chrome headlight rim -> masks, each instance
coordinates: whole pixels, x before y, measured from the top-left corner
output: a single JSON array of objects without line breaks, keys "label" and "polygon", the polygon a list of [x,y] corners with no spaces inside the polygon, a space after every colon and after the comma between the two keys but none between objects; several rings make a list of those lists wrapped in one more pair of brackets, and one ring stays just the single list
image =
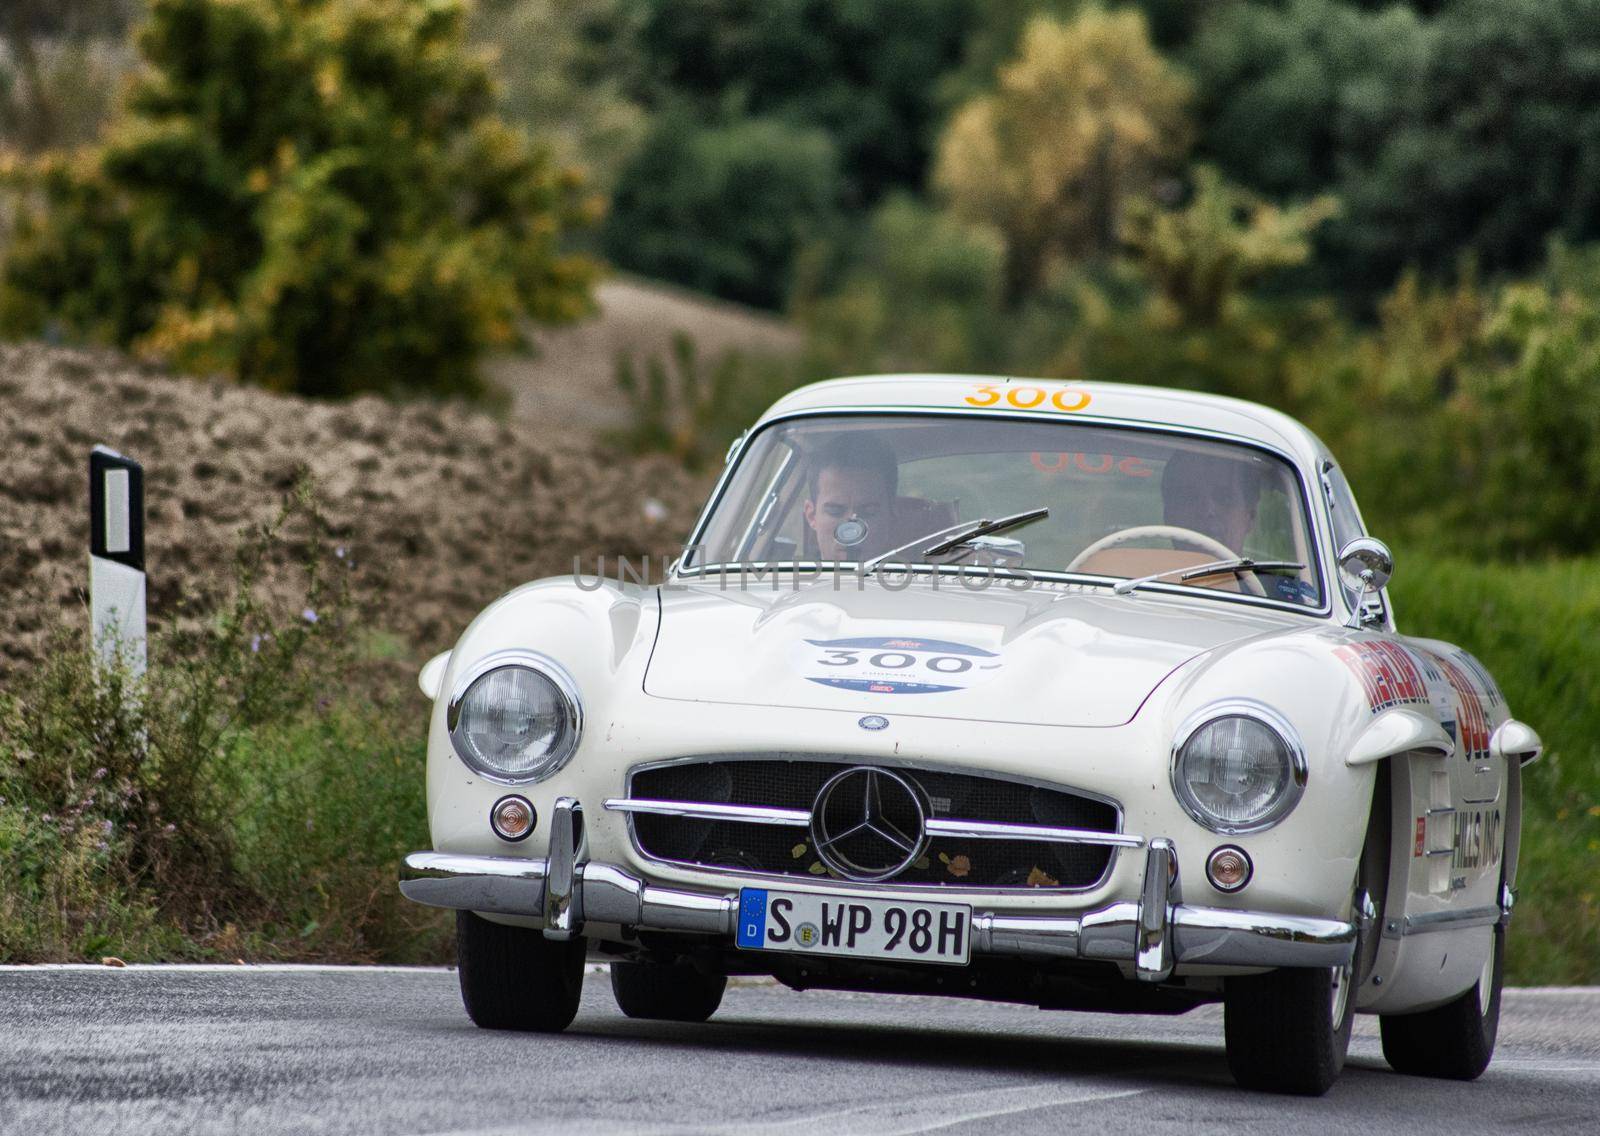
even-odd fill
[{"label": "chrome headlight rim", "polygon": [[[492,653],[478,660],[455,680],[446,709],[446,725],[453,752],[475,775],[499,785],[522,786],[539,783],[559,773],[569,762],[579,746],[583,730],[583,709],[576,683],[570,673],[558,661],[540,652],[523,649],[509,649]],[[518,667],[533,671],[550,681],[560,698],[571,725],[568,735],[558,749],[553,749],[546,768],[535,775],[512,776],[484,766],[458,738],[462,704],[466,696],[476,682],[492,672],[509,667]]]},{"label": "chrome headlight rim", "polygon": [[[1261,832],[1276,826],[1289,816],[1297,806],[1304,792],[1308,777],[1308,766],[1305,748],[1297,731],[1282,714],[1271,707],[1253,700],[1236,698],[1206,704],[1183,720],[1174,738],[1169,762],[1169,780],[1174,796],[1188,816],[1208,831],[1227,836],[1238,836]],[[1253,719],[1271,729],[1283,743],[1290,762],[1289,783],[1278,800],[1264,816],[1248,824],[1230,824],[1208,814],[1192,797],[1181,777],[1181,760],[1185,746],[1198,731],[1216,721],[1232,717],[1243,717]]]}]

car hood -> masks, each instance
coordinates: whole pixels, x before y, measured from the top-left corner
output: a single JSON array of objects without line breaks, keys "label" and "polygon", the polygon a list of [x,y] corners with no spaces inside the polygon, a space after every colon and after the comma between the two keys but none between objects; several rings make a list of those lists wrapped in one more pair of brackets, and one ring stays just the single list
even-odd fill
[{"label": "car hood", "polygon": [[1228,601],[1142,593],[1127,597],[1084,586],[1038,586],[1019,592],[997,585],[981,591],[964,590],[956,581],[895,587],[848,577],[793,586],[792,580],[723,589],[711,582],[661,588],[661,622],[644,682],[645,693],[662,699],[1083,727],[1110,727],[1130,722],[1158,683],[1200,653],[1248,638],[1305,627],[1303,618],[1249,609]]}]

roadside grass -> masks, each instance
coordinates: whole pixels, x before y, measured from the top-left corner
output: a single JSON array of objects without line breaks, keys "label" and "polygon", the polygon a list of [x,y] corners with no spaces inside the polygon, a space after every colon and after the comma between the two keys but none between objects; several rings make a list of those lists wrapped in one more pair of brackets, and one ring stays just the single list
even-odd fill
[{"label": "roadside grass", "polygon": [[1600,559],[1574,559],[1518,564],[1440,558],[1420,549],[1400,550],[1392,588],[1399,627],[1407,634],[1439,637],[1463,646],[1479,658],[1497,679],[1514,716],[1536,728],[1546,744],[1543,758],[1523,771],[1524,824],[1517,899],[1508,947],[1507,982],[1520,985],[1600,983]]},{"label": "roadside grass", "polygon": [[[402,853],[425,845],[423,714],[393,640],[362,631],[368,624],[349,602],[335,558],[323,562],[323,524],[310,488],[300,484],[275,522],[242,542],[232,598],[217,611],[185,614],[150,644],[150,667],[142,681],[92,663],[83,628],[60,627],[45,660],[0,691],[0,961],[64,961],[115,956],[126,959],[437,961],[449,947],[449,922],[399,899],[394,867]],[[303,566],[298,594],[268,599],[257,585],[257,568],[269,547],[282,543],[295,550]]]}]

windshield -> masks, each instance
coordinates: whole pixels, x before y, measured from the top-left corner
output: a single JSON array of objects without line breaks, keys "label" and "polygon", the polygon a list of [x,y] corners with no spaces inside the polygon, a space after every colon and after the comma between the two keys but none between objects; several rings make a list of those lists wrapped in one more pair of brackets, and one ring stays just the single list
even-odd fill
[{"label": "windshield", "polygon": [[[1025,420],[901,414],[810,415],[776,423],[762,430],[745,450],[682,568],[689,571],[714,567],[835,563],[858,568],[892,552],[886,565],[943,565],[1041,573],[1067,572],[1120,580],[1171,572],[1161,584],[1252,595],[1311,607],[1323,603],[1300,482],[1287,462],[1249,446],[1147,430]],[[1041,509],[1049,515],[970,539],[934,556],[924,552],[977,523]],[[1181,582],[1181,570],[1241,558],[1262,562],[1263,569],[1238,568]]]}]

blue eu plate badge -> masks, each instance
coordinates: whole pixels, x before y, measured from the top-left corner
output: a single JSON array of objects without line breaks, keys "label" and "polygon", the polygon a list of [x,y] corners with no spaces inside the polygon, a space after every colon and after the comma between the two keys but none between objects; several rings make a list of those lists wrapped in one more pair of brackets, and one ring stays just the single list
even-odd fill
[{"label": "blue eu plate badge", "polygon": [[746,888],[741,891],[737,944],[740,948],[758,948],[763,947],[767,914],[767,890]]}]

